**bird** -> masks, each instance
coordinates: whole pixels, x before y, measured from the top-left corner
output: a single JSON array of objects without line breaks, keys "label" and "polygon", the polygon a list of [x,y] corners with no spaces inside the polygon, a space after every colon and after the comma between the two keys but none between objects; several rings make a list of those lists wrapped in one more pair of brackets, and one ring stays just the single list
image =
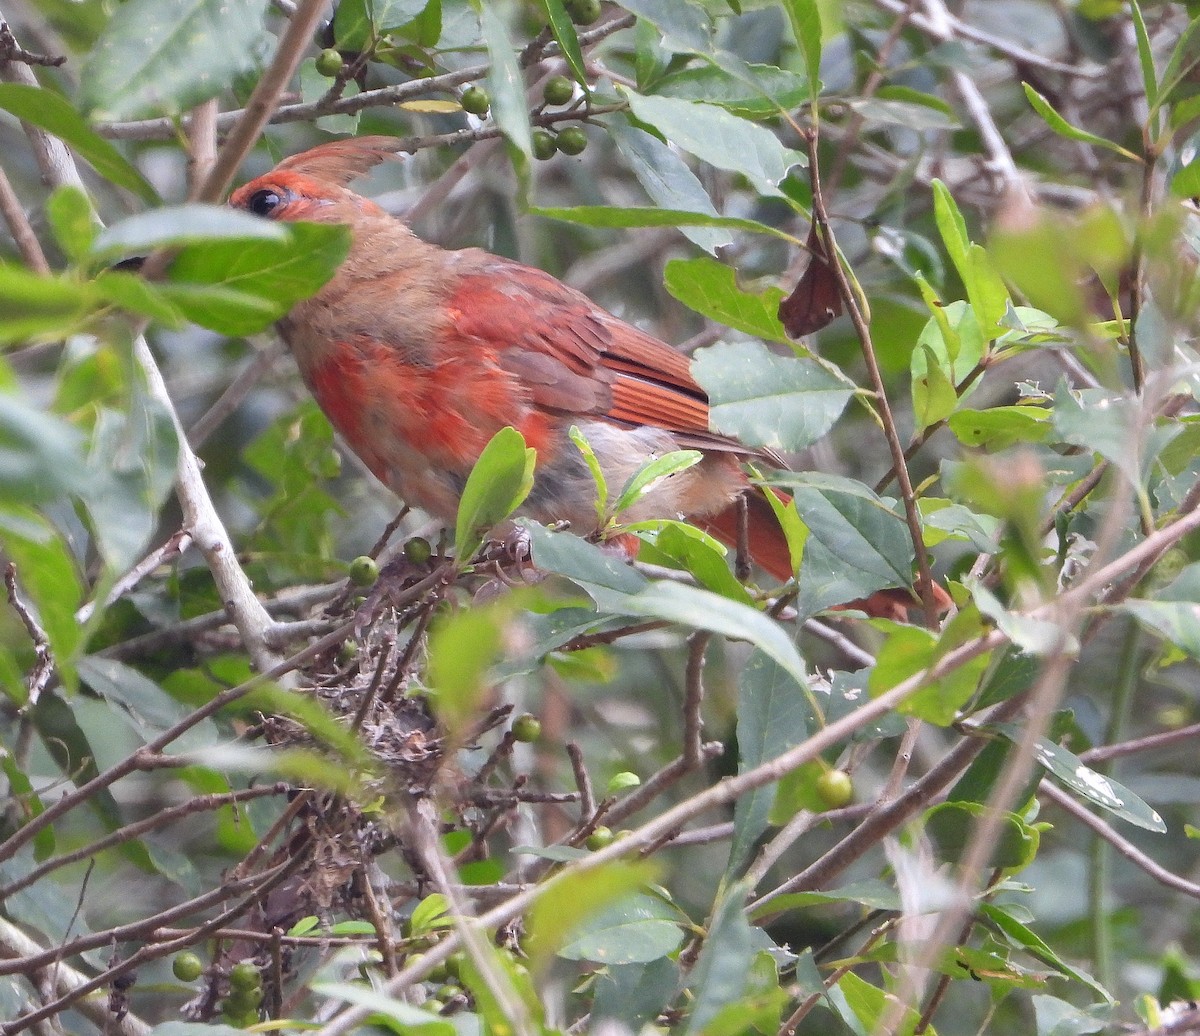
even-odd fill
[{"label": "bird", "polygon": [[[350,227],[349,254],[334,275],[315,295],[296,304],[276,325],[311,393],[341,437],[380,481],[408,503],[452,524],[466,480],[485,446],[499,430],[511,425],[536,452],[535,479],[520,512],[544,524],[567,522],[579,535],[597,534],[596,483],[583,453],[569,435],[576,426],[593,451],[608,485],[619,488],[649,460],[677,450],[694,449],[703,455],[697,463],[660,481],[621,515],[621,520],[686,519],[733,547],[743,538],[750,555],[770,576],[784,582],[795,575],[789,546],[764,488],[752,484],[743,462],[786,467],[775,453],[711,430],[708,394],[692,377],[688,357],[542,270],[475,248],[448,250],[421,238],[403,221],[348,186],[382,160],[398,158],[395,137],[367,136],[327,142],[286,159],[232,192],[230,205],[277,222],[309,221]],[[903,588],[895,599],[912,604],[912,593]]]}]

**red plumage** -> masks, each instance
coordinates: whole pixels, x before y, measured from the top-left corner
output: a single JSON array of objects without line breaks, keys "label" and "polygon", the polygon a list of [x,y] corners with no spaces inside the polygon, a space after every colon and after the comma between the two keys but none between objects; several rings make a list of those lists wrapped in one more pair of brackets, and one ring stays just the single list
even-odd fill
[{"label": "red plumage", "polygon": [[348,224],[353,232],[349,255],[335,276],[313,298],[297,304],[279,326],[312,393],[341,435],[377,476],[404,500],[452,522],[463,482],[487,441],[503,426],[515,426],[538,452],[536,484],[523,510],[544,522],[566,520],[584,534],[595,529],[594,485],[582,457],[567,435],[571,424],[581,427],[611,485],[618,487],[651,456],[686,447],[704,451],[702,462],[668,479],[635,505],[626,518],[688,517],[732,544],[737,539],[736,498],[749,490],[749,550],[769,573],[782,581],[793,574],[785,538],[760,491],[752,489],[739,463],[743,458],[778,463],[773,456],[710,430],[708,397],[691,376],[689,361],[666,344],[600,308],[588,298],[542,271],[474,249],[448,251],[419,239],[404,223],[348,189],[345,184],[394,152],[393,138],[365,137],[326,144],[291,158],[234,192],[230,204],[270,218]]}]

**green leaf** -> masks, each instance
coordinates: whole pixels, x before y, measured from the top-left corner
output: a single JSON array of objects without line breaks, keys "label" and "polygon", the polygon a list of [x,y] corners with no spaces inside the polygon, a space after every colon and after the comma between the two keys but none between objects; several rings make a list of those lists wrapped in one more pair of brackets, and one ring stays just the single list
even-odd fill
[{"label": "green leaf", "polygon": [[869,99],[849,100],[846,106],[868,123],[900,126],[919,132],[952,130],[960,127],[959,121],[949,112],[938,105],[875,97]]},{"label": "green leaf", "polygon": [[755,911],[752,920],[794,909],[802,909],[810,906],[850,902],[875,910],[888,911],[901,909],[900,895],[896,888],[877,879],[869,879],[834,890],[791,893],[773,898]]},{"label": "green leaf", "polygon": [[1171,193],[1177,198],[1191,198],[1200,195],[1200,161],[1193,161],[1186,165],[1176,172],[1171,181]]},{"label": "green leaf", "polygon": [[981,580],[967,579],[966,583],[981,613],[992,620],[996,625],[1016,646],[1029,655],[1038,656],[1049,656],[1060,651],[1077,652],[1079,648],[1077,640],[1051,621],[1033,618],[1006,609]]},{"label": "green leaf", "polygon": [[914,353],[914,366],[916,354],[920,353],[924,359],[924,371],[918,375],[914,373],[911,387],[915,426],[917,431],[922,431],[950,416],[954,411],[959,401],[954,384],[939,362],[931,346],[922,343]]},{"label": "green leaf", "polygon": [[1195,602],[1186,600],[1142,600],[1132,599],[1124,602],[1121,607],[1130,613],[1145,628],[1193,657],[1200,658],[1200,619]]},{"label": "green leaf", "polygon": [[[82,582],[75,560],[63,536],[42,516],[21,509],[10,513],[0,512],[0,537],[6,558],[15,564],[19,594],[31,605],[49,640],[58,673],[69,688],[75,685],[75,655],[82,645],[82,630],[74,615],[83,600]],[[7,450],[3,448],[3,418],[0,406],[0,473],[4,470]],[[78,758],[66,768],[72,770],[80,763]],[[7,488],[5,478],[0,476],[0,486]]]},{"label": "green leaf", "polygon": [[964,218],[947,186],[940,179],[933,179],[932,185],[935,221],[948,254],[956,268],[961,271],[966,266],[966,255],[970,242]]},{"label": "green leaf", "polygon": [[565,8],[562,0],[540,0],[546,13],[548,25],[571,71],[572,77],[587,90],[589,80],[576,28]]},{"label": "green leaf", "polygon": [[642,1032],[644,1025],[654,1021],[674,998],[679,982],[679,967],[670,957],[661,957],[646,964],[610,965],[596,972],[596,992],[592,1008],[592,1027],[594,1031],[601,1027],[595,1023],[610,1019],[632,1033]]},{"label": "green leaf", "polygon": [[46,201],[46,214],[53,230],[56,242],[71,261],[78,262],[88,253],[99,228],[90,199],[81,189],[72,185],[63,185],[55,190]]},{"label": "green leaf", "polygon": [[[813,717],[802,688],[797,686],[795,679],[772,659],[760,651],[755,651],[742,666],[738,681],[737,722],[738,772],[745,772],[780,755],[807,738]],[[736,876],[745,865],[759,838],[766,829],[777,786],[766,785],[738,798],[734,813],[734,832],[726,874]]]},{"label": "green leaf", "polygon": [[744,906],[748,890],[743,884],[736,884],[725,888],[714,905],[703,947],[689,978],[689,985],[693,992],[694,1001],[685,1032],[686,1036],[697,1036],[725,1005],[738,1002],[746,991],[755,949],[753,932],[745,915]]},{"label": "green leaf", "polygon": [[162,291],[159,283],[147,281],[137,274],[115,271],[104,271],[93,281],[91,286],[99,297],[128,312],[147,317],[171,329],[177,329],[187,324],[187,318],[182,310]]},{"label": "green leaf", "polygon": [[[604,126],[640,183],[655,204],[666,210],[691,211],[712,217],[719,215],[708,193],[678,152],[652,134],[621,120],[609,120]],[[711,253],[732,241],[732,235],[715,227],[686,227],[681,227],[682,233],[699,247]]]},{"label": "green leaf", "polygon": [[760,294],[743,291],[738,285],[735,270],[724,264],[708,257],[686,260],[672,260],[665,267],[664,285],[676,299],[710,319],[757,337],[790,345],[790,339],[776,315],[784,294],[779,288],[772,288]]},{"label": "green leaf", "polygon": [[[954,629],[954,619],[940,637],[927,630],[913,626],[904,626],[883,620],[875,620],[874,625],[887,629],[888,636],[876,657],[876,663],[868,678],[868,689],[872,698],[878,697],[910,677],[931,667],[950,650],[958,646],[979,628],[977,612],[970,616],[962,615],[962,627],[970,623],[970,630]],[[990,656],[982,655],[963,666],[933,681],[906,699],[898,709],[902,713],[944,727],[953,723],[962,707],[972,698],[987,667]]]},{"label": "green leaf", "polygon": [[[652,882],[658,870],[658,866],[648,861],[637,862],[613,861],[580,873],[570,870],[564,871],[546,887],[531,909],[526,922],[527,946],[532,971],[539,972],[544,970],[554,955],[562,951],[588,921],[615,907],[631,893]],[[677,942],[680,936],[678,928],[672,924]]]},{"label": "green leaf", "polygon": [[920,1016],[916,1010],[906,1004],[900,1011],[895,1010],[899,1005],[895,995],[862,979],[854,971],[848,971],[838,981],[831,993],[837,1003],[839,996],[850,1013],[850,1018],[844,1018],[848,1023],[854,1021],[858,1022],[858,1031],[869,1032],[877,1031],[885,1017],[890,1017],[894,1011],[897,1016],[888,1031],[901,1036],[909,1036],[916,1031]]},{"label": "green leaf", "polygon": [[782,0],[784,9],[788,16],[797,43],[803,56],[809,84],[809,100],[815,104],[820,93],[821,86],[819,77],[822,45],[822,28],[819,8],[816,0]]},{"label": "green leaf", "polygon": [[569,533],[554,533],[537,523],[527,519],[518,519],[517,524],[526,530],[530,538],[534,561],[539,570],[560,574],[573,581],[589,594],[602,611],[619,614],[629,599],[652,584],[610,550],[606,551]]},{"label": "green leaf", "polygon": [[1064,975],[1091,988],[1112,1004],[1112,999],[1106,990],[1085,973],[1073,968],[1063,960],[1030,928],[1013,916],[1013,907],[982,901],[978,905],[979,913],[994,925],[1013,944],[1023,949],[1037,959],[1051,966]]},{"label": "green leaf", "polygon": [[742,584],[733,576],[726,558],[728,552],[721,544],[693,526],[675,520],[651,520],[622,526],[625,530],[639,533],[643,541],[641,560],[680,568],[694,576],[700,585],[722,596],[748,605],[753,604],[753,599]]},{"label": "green leaf", "polygon": [[793,166],[805,164],[804,156],[783,146],[773,133],[720,107],[671,97],[647,96],[622,88],[635,117],[659,130],[667,140],[712,166],[745,176],[761,195],[781,196],[778,186]]},{"label": "green leaf", "polygon": [[135,214],[102,230],[96,237],[90,253],[93,262],[104,263],[117,256],[144,255],[157,248],[179,246],[200,242],[231,241],[237,242],[266,241],[285,242],[288,238],[288,227],[228,207],[195,203],[168,206]]},{"label": "green leaf", "polygon": [[115,146],[94,132],[74,108],[60,94],[38,87],[24,84],[0,83],[0,106],[22,120],[54,134],[85,160],[102,176],[111,182],[130,191],[150,205],[159,204],[158,194],[145,178],[120,152]]},{"label": "green leaf", "polygon": [[951,415],[948,420],[949,427],[962,444],[969,446],[1000,450],[1019,443],[1035,443],[1044,441],[1051,431],[1049,410],[1043,406],[1014,405],[994,407],[987,410],[963,409]]},{"label": "green leaf", "polygon": [[104,407],[95,416],[88,458],[89,480],[80,494],[88,511],[99,552],[113,572],[132,566],[143,554],[157,528],[161,508],[175,482],[179,447],[175,423],[166,408],[139,388],[133,392],[125,411]]},{"label": "green leaf", "polygon": [[[312,983],[310,989],[319,996],[363,1007],[401,1027],[403,1032],[412,1036],[456,1036],[457,1031],[452,1022],[428,1011],[411,1005],[401,999],[389,996],[366,985],[357,983],[320,981]],[[213,1026],[204,1025],[206,1032],[211,1031]],[[241,1028],[232,1032],[244,1032]]]},{"label": "green leaf", "polygon": [[[1045,739],[1039,739],[1035,747],[1035,760],[1071,790],[1137,826],[1159,833],[1166,833],[1167,828],[1161,816],[1136,794],[1114,780],[1089,768],[1076,756],[1061,746]],[[1015,744],[1019,744],[1023,737],[1023,730],[1015,724],[1002,723],[991,726]]]},{"label": "green leaf", "polygon": [[585,226],[623,229],[649,227],[682,227],[686,226],[723,227],[767,235],[795,244],[800,244],[793,235],[756,220],[723,216],[713,216],[700,212],[638,207],[578,206],[573,208],[533,207],[529,209],[532,214]]},{"label": "green leaf", "polygon": [[1054,132],[1066,138],[1104,148],[1112,151],[1136,162],[1142,161],[1138,156],[1114,142],[1076,127],[1072,125],[1055,110],[1046,98],[1027,83],[1022,82],[1022,87],[1030,104]]},{"label": "green leaf", "polygon": [[83,105],[93,119],[110,120],[134,118],[150,114],[177,114],[223,92],[234,77],[253,70],[257,62],[258,48],[263,37],[267,0],[181,0],[165,6],[158,0],[128,0],[117,8],[90,54],[80,77]]},{"label": "green leaf", "polygon": [[502,634],[512,603],[505,600],[502,606],[453,611],[432,624],[428,640],[428,660],[426,678],[430,691],[430,702],[434,711],[455,739],[462,735],[490,687],[488,671],[500,656]]},{"label": "green leaf", "polygon": [[913,548],[905,522],[865,485],[846,479],[814,473],[791,473],[771,477],[769,484],[791,490],[798,513],[809,531],[800,572],[800,605],[807,613],[863,596],[885,587],[910,585]]},{"label": "green leaf", "polygon": [[[911,358],[911,373],[914,378],[924,377],[928,370],[928,355],[924,349],[931,350],[937,366],[941,368],[945,380],[951,382],[955,389],[972,371],[983,356],[986,349],[985,334],[973,307],[964,302],[960,301],[936,308],[935,316],[923,327]],[[978,378],[974,385],[964,391],[964,399],[978,384]]]},{"label": "green leaf", "polygon": [[650,582],[603,550],[568,533],[552,533],[536,523],[523,519],[517,522],[529,532],[535,563],[538,568],[567,576],[584,588],[603,610],[629,616],[663,619],[693,629],[703,629],[726,636],[749,641],[773,659],[803,687],[807,686],[804,664],[788,634],[773,620],[755,609],[702,589],[675,582]]},{"label": "green leaf", "polygon": [[284,239],[240,241],[220,240],[184,246],[171,264],[163,295],[196,323],[232,335],[251,334],[286,314],[296,302],[311,296],[334,275],[347,253],[351,237],[347,227],[304,223],[289,224]]},{"label": "green leaf", "polygon": [[676,97],[717,105],[737,114],[753,118],[774,117],[780,109],[793,110],[809,100],[810,93],[807,81],[791,71],[768,65],[750,63],[745,66],[750,74],[749,80],[715,65],[692,65],[667,75],[656,83],[655,91],[658,95]]},{"label": "green leaf", "polygon": [[1154,62],[1153,49],[1141,9],[1140,0],[1130,0],[1130,11],[1134,27],[1137,48],[1147,104],[1153,114],[1159,103],[1158,80]]},{"label": "green leaf", "polygon": [[505,427],[495,434],[484,449],[467,480],[459,505],[456,525],[455,542],[458,564],[468,565],[490,529],[513,513],[527,497],[533,485],[536,450],[526,447],[524,438],[515,428]]},{"label": "green leaf", "polygon": [[651,491],[665,479],[692,467],[704,457],[699,450],[680,450],[670,452],[644,462],[628,479],[613,507],[613,515],[618,515],[635,504],[642,496]]},{"label": "green leaf", "polygon": [[[37,504],[85,491],[89,485],[89,477],[83,461],[83,436],[74,426],[53,415],[43,411],[7,392],[0,392],[0,503],[6,505]],[[0,268],[0,300],[3,296],[4,268]]]},{"label": "green leaf", "polygon": [[711,427],[751,445],[791,451],[804,449],[821,439],[833,426],[854,394],[854,387],[814,359],[775,355],[758,341],[733,344],[720,344],[697,351],[693,361],[693,375],[709,393]]},{"label": "green leaf", "polygon": [[443,927],[450,919],[446,916],[449,909],[449,902],[446,896],[440,893],[430,893],[416,905],[410,917],[410,927],[413,938],[417,938],[426,935],[437,928]]},{"label": "green leaf", "polygon": [[596,511],[599,524],[603,524],[609,513],[608,503],[609,497],[609,491],[606,478],[593,449],[578,425],[572,425],[569,430],[569,435],[572,441],[582,454],[592,477],[596,490]]},{"label": "green leaf", "polygon": [[680,915],[657,896],[642,892],[636,892],[598,910],[576,927],[565,944],[558,951],[558,956],[570,960],[582,960],[607,965],[621,965],[649,962],[666,956],[678,948],[684,937],[680,924]]},{"label": "green leaf", "polygon": [[35,274],[17,265],[0,263],[0,344],[23,342],[35,337],[63,338],[78,328],[98,300],[89,285],[68,276]]},{"label": "green leaf", "polygon": [[495,5],[483,0],[473,0],[478,12],[491,65],[487,83],[491,94],[491,116],[509,143],[509,153],[520,182],[524,185],[527,180],[532,153],[532,142],[529,107],[526,100],[524,80],[509,35]]},{"label": "green leaf", "polygon": [[[981,802],[956,801],[938,804],[926,813],[926,831],[936,846],[940,859],[953,864],[962,859],[973,835],[976,824],[987,812],[987,807]],[[1036,854],[1039,841],[1039,832],[1023,822],[1015,813],[1004,813],[1002,820],[1001,832],[986,865],[990,869],[1022,869],[1031,863]]]},{"label": "green leaf", "polygon": [[642,21],[652,24],[662,33],[662,47],[680,53],[711,54],[713,47],[713,26],[703,6],[684,0],[622,0],[621,6],[637,16]]}]

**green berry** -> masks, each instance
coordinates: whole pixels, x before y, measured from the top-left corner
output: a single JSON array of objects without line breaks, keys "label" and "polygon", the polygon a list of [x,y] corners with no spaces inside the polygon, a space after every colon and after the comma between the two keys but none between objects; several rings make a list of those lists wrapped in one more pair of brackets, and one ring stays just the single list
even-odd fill
[{"label": "green berry", "polygon": [[377,563],[373,558],[364,555],[355,558],[349,565],[349,578],[355,585],[364,587],[373,585],[379,577],[379,568]]},{"label": "green berry", "polygon": [[571,20],[577,25],[589,25],[595,22],[601,15],[601,5],[600,0],[565,0],[564,6]]},{"label": "green berry", "polygon": [[177,979],[184,982],[192,982],[199,978],[203,971],[203,965],[199,957],[194,953],[185,951],[176,955],[172,962],[172,972]]},{"label": "green berry", "polygon": [[464,111],[477,116],[486,114],[490,106],[490,98],[487,91],[477,86],[470,86],[464,90],[460,97],[460,104]]},{"label": "green berry", "polygon": [[835,809],[847,806],[854,798],[854,789],[852,779],[844,770],[836,769],[831,769],[820,775],[816,783],[816,791],[822,802],[830,809]]},{"label": "green berry", "polygon": [[547,130],[541,129],[535,129],[532,133],[532,151],[535,158],[543,161],[552,158],[557,150],[557,142],[555,136]]},{"label": "green berry", "polygon": [[571,126],[560,131],[557,137],[557,144],[558,150],[567,155],[573,156],[581,153],[587,147],[587,136],[580,127]]},{"label": "green berry", "polygon": [[447,971],[450,977],[461,981],[466,968],[467,959],[466,954],[462,951],[457,951],[448,957],[445,963]]},{"label": "green berry", "polygon": [[323,76],[330,78],[335,78],[344,66],[343,56],[335,49],[330,48],[321,51],[316,60],[316,69]]},{"label": "green berry", "polygon": [[512,724],[512,735],[517,742],[531,743],[536,741],[541,737],[542,726],[539,720],[531,714],[525,714],[518,717]]},{"label": "green berry", "polygon": [[611,844],[615,838],[614,832],[609,828],[605,826],[597,826],[588,836],[585,843],[588,849],[593,850],[597,850],[602,849]]},{"label": "green berry", "polygon": [[258,967],[248,961],[241,961],[231,969],[229,977],[231,989],[238,992],[248,992],[258,989],[261,985],[261,973]]},{"label": "green berry", "polygon": [[574,82],[564,75],[555,75],[546,81],[543,90],[544,99],[547,104],[559,106],[567,104],[571,101],[574,95]]},{"label": "green berry", "polygon": [[411,538],[404,543],[403,548],[404,555],[409,562],[415,564],[426,564],[432,556],[432,547],[429,541],[423,537],[416,536]]}]

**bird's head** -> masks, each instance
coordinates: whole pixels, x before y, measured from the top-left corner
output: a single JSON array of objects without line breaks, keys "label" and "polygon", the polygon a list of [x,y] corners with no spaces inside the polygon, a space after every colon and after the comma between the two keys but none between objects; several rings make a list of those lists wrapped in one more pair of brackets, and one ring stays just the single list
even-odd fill
[{"label": "bird's head", "polygon": [[398,158],[395,137],[369,136],[327,143],[283,160],[271,171],[250,181],[233,192],[229,200],[231,206],[264,218],[276,220],[353,224],[363,215],[377,216],[385,214],[378,206],[348,189],[346,185],[381,161]]}]

